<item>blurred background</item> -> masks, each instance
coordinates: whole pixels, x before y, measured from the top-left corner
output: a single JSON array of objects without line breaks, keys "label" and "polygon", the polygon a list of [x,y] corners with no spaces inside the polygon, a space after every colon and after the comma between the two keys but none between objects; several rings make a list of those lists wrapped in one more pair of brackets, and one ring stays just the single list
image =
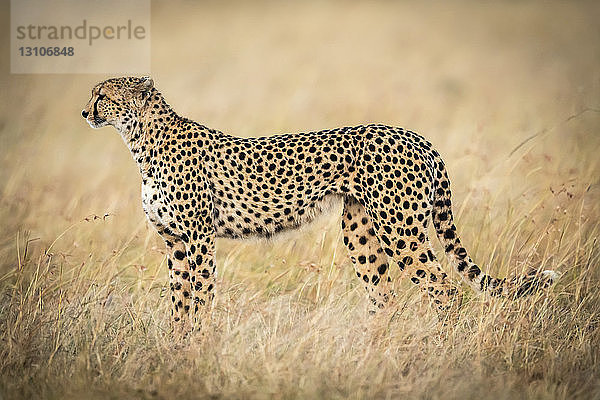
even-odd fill
[{"label": "blurred background", "polygon": [[[545,266],[567,272],[583,258],[596,259],[600,186],[600,4],[594,1],[553,2],[517,1],[476,2],[310,1],[197,2],[180,0],[151,2],[151,72],[156,86],[179,114],[232,135],[251,136],[304,131],[375,122],[404,127],[425,135],[445,158],[451,177],[458,228],[473,258],[487,269],[504,276],[526,266]],[[161,240],[145,222],[140,201],[140,177],[131,156],[114,128],[92,130],[80,115],[94,85],[110,76],[58,74],[10,75],[6,56],[0,64],[0,277],[10,283],[15,266],[53,254],[51,264],[67,270],[82,267],[92,283],[103,269],[118,271],[115,283],[122,293],[137,299],[149,280],[149,293],[157,299],[167,281]],[[273,294],[304,287],[318,302],[322,279],[341,276],[344,281],[327,286],[335,296],[360,305],[364,297],[340,243],[338,214],[281,241],[218,242],[224,294],[242,286],[247,293],[259,293],[266,302]],[[8,54],[9,2],[2,2],[2,53]],[[288,275],[288,287],[277,280],[288,268],[298,272]],[[160,303],[158,320],[167,318],[166,301]]]}]

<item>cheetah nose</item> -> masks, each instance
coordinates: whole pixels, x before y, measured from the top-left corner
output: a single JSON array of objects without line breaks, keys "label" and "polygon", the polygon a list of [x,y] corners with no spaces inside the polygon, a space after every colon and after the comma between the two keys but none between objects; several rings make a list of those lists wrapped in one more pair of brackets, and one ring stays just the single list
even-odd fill
[{"label": "cheetah nose", "polygon": [[82,113],[81,113],[84,118],[88,118],[87,117],[89,114],[89,112],[84,110],[83,109]]}]

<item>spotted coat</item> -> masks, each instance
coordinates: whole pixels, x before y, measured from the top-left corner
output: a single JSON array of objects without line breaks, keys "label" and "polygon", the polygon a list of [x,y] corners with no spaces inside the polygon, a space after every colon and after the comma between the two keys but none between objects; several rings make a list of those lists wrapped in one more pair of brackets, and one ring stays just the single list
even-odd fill
[{"label": "spotted coat", "polygon": [[142,177],[142,204],[148,219],[163,238],[167,246],[173,322],[185,330],[202,324],[213,299],[215,286],[215,239],[219,237],[238,238],[269,237],[309,222],[324,210],[332,200],[343,202],[343,241],[349,252],[356,274],[366,289],[374,309],[384,308],[393,296],[389,271],[391,261],[442,311],[455,305],[458,291],[441,269],[431,246],[428,231],[430,221],[454,269],[474,290],[493,294],[523,295],[550,284],[555,277],[554,273],[536,271],[511,279],[497,279],[486,274],[472,261],[458,236],[453,220],[450,185],[445,165],[439,154],[426,139],[414,132],[391,126],[372,124],[312,132],[253,138],[234,137],[209,128],[176,114],[154,87],[151,78],[111,78],[95,86],[91,98],[81,114],[93,128],[111,125],[119,131],[138,166]]}]

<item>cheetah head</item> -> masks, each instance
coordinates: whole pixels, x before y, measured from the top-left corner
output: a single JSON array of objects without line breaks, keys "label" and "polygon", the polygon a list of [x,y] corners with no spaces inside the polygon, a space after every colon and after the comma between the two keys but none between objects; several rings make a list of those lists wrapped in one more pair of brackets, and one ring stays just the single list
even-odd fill
[{"label": "cheetah head", "polygon": [[138,120],[138,118],[145,109],[153,89],[153,80],[149,77],[135,78],[137,77],[122,77],[109,79],[96,85],[92,90],[91,97],[82,112],[82,115],[92,128],[100,128],[107,125],[112,125],[120,131],[127,128],[134,121]]}]

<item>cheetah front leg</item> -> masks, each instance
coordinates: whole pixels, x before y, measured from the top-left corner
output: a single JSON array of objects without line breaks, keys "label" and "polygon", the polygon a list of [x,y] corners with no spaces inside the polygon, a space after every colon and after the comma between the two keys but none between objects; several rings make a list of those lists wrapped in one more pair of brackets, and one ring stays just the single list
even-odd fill
[{"label": "cheetah front leg", "polygon": [[197,238],[185,245],[187,260],[190,266],[190,285],[191,289],[190,306],[190,317],[192,330],[198,330],[207,326],[210,319],[210,315],[214,296],[216,263],[215,256],[215,233],[212,227],[201,224],[204,226],[199,226],[197,231],[190,236]]},{"label": "cheetah front leg", "polygon": [[190,280],[190,266],[186,254],[186,250],[183,242],[179,241],[166,240],[167,252],[167,260],[169,272],[169,282],[172,306],[171,313],[171,320],[173,329],[176,334],[185,335],[192,327],[189,316],[190,304],[192,292]]}]

